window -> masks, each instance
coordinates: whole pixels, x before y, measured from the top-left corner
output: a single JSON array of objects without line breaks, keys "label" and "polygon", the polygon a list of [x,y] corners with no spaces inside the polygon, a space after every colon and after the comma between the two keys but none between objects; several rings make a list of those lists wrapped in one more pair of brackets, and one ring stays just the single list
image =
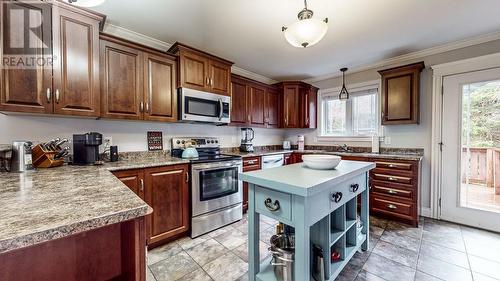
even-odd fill
[{"label": "window", "polygon": [[329,138],[336,137],[351,137],[355,138],[372,136],[379,133],[378,106],[378,84],[374,85],[354,88],[350,90],[350,98],[346,101],[342,101],[338,99],[338,93],[337,89],[329,89],[320,93],[320,112],[320,133],[319,137],[325,137]]}]

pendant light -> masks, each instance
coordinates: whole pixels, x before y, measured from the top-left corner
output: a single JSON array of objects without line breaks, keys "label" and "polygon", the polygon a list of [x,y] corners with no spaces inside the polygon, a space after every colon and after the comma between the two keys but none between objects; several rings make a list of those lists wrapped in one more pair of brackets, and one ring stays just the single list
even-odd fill
[{"label": "pendant light", "polygon": [[102,4],[107,0],[65,0],[67,3],[72,4],[76,6],[85,7],[92,7],[97,6]]},{"label": "pendant light", "polygon": [[306,0],[304,2],[305,8],[298,13],[298,21],[292,24],[288,27],[282,27],[282,31],[286,39],[292,46],[297,47],[304,47],[304,48],[312,46],[319,42],[326,34],[328,27],[328,18],[321,20],[313,18],[313,11],[308,9]]},{"label": "pendant light", "polygon": [[345,85],[345,72],[349,69],[347,68],[341,68],[340,70],[342,73],[342,79],[343,83],[342,84],[342,88],[339,94],[339,100],[348,100],[349,98],[349,93]]}]

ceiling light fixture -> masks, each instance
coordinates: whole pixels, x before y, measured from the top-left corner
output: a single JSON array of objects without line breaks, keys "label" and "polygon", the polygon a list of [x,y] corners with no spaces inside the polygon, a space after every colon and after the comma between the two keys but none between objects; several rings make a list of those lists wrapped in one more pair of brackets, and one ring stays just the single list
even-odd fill
[{"label": "ceiling light fixture", "polygon": [[342,82],[343,80],[342,88],[339,94],[339,100],[348,100],[349,98],[349,93],[345,85],[345,72],[349,69],[347,68],[341,68],[340,70],[342,73]]},{"label": "ceiling light fixture", "polygon": [[312,18],[313,14],[313,11],[307,8],[307,0],[304,0],[305,8],[298,13],[298,19],[300,20],[292,24],[288,27],[282,27],[282,31],[286,39],[292,46],[297,47],[304,47],[304,48],[312,46],[319,42],[326,34],[328,27],[328,18],[321,20]]},{"label": "ceiling light fixture", "polygon": [[97,6],[102,4],[107,0],[66,0],[66,2],[67,2],[74,5],[82,7],[92,7]]}]

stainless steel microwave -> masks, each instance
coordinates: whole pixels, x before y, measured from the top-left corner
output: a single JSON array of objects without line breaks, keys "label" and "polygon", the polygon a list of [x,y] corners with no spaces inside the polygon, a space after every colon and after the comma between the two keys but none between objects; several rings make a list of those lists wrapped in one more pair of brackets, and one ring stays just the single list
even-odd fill
[{"label": "stainless steel microwave", "polygon": [[200,122],[220,124],[226,124],[230,123],[230,117],[231,97],[185,88],[179,88],[179,99],[180,103],[179,114],[179,120],[187,122]]}]

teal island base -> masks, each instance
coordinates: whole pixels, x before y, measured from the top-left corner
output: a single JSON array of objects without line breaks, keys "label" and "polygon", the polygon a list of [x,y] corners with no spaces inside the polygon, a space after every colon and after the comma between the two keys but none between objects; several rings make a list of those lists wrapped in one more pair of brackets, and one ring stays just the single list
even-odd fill
[{"label": "teal island base", "polygon": [[[249,183],[249,208],[248,212],[249,240],[249,280],[271,281],[278,280],[274,272],[274,267],[271,262],[271,257],[261,263],[259,259],[259,221],[261,215],[267,216],[293,228],[295,240],[293,271],[295,281],[306,281],[313,280],[313,247],[320,248],[323,253],[324,280],[334,280],[358,250],[367,250],[369,246],[369,207],[368,172],[376,166],[372,163],[352,161],[343,161],[333,170],[314,170],[306,168],[302,163],[287,166],[241,174],[242,180]],[[333,252],[336,258],[331,258]]]}]

